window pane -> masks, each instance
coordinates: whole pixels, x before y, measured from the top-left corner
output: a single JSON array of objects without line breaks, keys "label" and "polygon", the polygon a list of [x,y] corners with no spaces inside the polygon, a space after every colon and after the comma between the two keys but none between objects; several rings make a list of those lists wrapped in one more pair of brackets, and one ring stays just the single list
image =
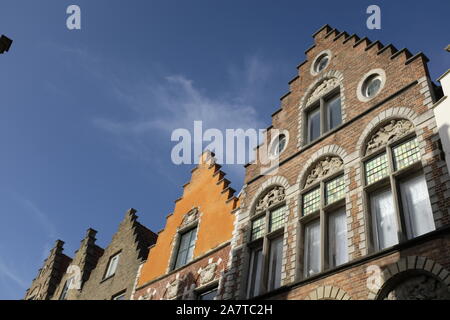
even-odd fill
[{"label": "window pane", "polygon": [[125,293],[118,295],[113,298],[113,300],[125,300]]},{"label": "window pane", "polygon": [[66,281],[62,290],[62,292],[60,296],[59,300],[66,300],[68,291],[74,279],[73,277],[72,277],[67,280]]},{"label": "window pane", "polygon": [[278,229],[282,227],[283,227],[285,219],[285,206],[283,206],[274,210],[270,213],[270,232]]},{"label": "window pane", "polygon": [[249,279],[248,296],[251,297],[259,295],[260,291],[261,268],[262,264],[262,249],[260,248],[255,250],[254,250],[251,255],[250,268]]},{"label": "window pane", "polygon": [[316,221],[305,226],[305,236],[304,261],[305,265],[304,268],[304,272],[305,278],[320,271],[320,221]]},{"label": "window pane", "polygon": [[329,204],[334,202],[345,197],[345,183],[344,176],[341,176],[327,183],[325,188],[326,196],[326,204]]},{"label": "window pane", "polygon": [[200,294],[198,297],[199,300],[214,300],[217,294],[217,289],[218,288],[214,289],[205,293]]},{"label": "window pane", "polygon": [[388,163],[386,154],[385,153],[381,155],[376,157],[375,158],[370,160],[365,163],[366,178],[367,184],[370,184],[380,180],[381,179],[388,175]]},{"label": "window pane", "polygon": [[320,109],[317,109],[308,114],[308,142],[312,142],[320,136]]},{"label": "window pane", "polygon": [[328,120],[328,129],[330,130],[336,127],[341,124],[342,120],[341,107],[341,100],[340,95],[337,95],[332,98],[328,101],[326,103],[327,112]]},{"label": "window pane", "polygon": [[329,227],[328,242],[329,240],[328,249],[329,247],[328,254],[330,267],[334,267],[342,264],[348,261],[347,234],[347,224],[345,208],[341,208],[341,209],[329,215]]},{"label": "window pane", "polygon": [[283,241],[283,237],[279,237],[279,238],[272,240],[270,244],[269,266],[268,285],[268,290],[273,290],[281,286],[281,269]]},{"label": "window pane", "polygon": [[317,188],[303,195],[303,215],[306,215],[311,213],[319,209],[320,205],[320,188]]},{"label": "window pane", "polygon": [[428,191],[425,179],[423,175],[418,175],[401,183],[400,187],[403,207],[406,223],[408,238],[413,238],[429,232],[435,230],[434,220],[431,205],[429,198]]},{"label": "window pane", "polygon": [[254,240],[259,238],[263,236],[265,231],[265,218],[264,216],[262,217],[257,219],[253,221],[252,228],[251,236],[251,240]]},{"label": "window pane", "polygon": [[181,235],[179,245],[178,251],[176,259],[175,268],[181,267],[182,266],[188,263],[192,258],[195,245],[196,228],[195,228]]},{"label": "window pane", "polygon": [[375,193],[371,196],[371,210],[374,233],[377,249],[383,249],[394,245],[398,243],[396,214],[394,208],[392,195],[390,190],[383,190],[383,191]]},{"label": "window pane", "polygon": [[420,160],[420,152],[418,142],[416,138],[393,148],[394,162],[395,166],[395,170],[398,170],[410,165]]},{"label": "window pane", "polygon": [[121,254],[116,254],[118,255],[113,256],[110,260],[107,271],[105,277],[106,278],[111,276],[115,274],[119,259],[120,255]]}]

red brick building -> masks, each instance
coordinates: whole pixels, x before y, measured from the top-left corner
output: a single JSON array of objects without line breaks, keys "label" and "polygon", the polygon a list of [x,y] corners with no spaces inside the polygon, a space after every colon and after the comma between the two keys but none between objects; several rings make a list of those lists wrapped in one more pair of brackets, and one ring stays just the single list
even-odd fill
[{"label": "red brick building", "polygon": [[[281,108],[272,115],[272,124],[268,129],[268,144],[259,146],[279,153],[279,165],[276,169],[263,167],[257,163],[248,164],[232,245],[233,262],[229,275],[234,281],[229,290],[229,298],[304,299],[448,299],[450,279],[450,179],[440,146],[438,132],[432,108],[439,92],[428,76],[427,59],[423,53],[412,54],[406,49],[398,50],[393,46],[341,32],[326,25],[313,34],[314,45],[306,50],[306,60],[297,67],[298,75],[289,82],[289,92],[281,98]],[[282,132],[278,137],[271,132]]]}]

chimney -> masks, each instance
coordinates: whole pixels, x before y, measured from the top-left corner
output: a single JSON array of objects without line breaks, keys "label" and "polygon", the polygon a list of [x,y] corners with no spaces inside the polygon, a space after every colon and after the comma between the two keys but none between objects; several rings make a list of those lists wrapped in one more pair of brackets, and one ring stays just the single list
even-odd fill
[{"label": "chimney", "polygon": [[12,43],[12,40],[5,36],[3,34],[0,38],[0,54],[8,51]]}]

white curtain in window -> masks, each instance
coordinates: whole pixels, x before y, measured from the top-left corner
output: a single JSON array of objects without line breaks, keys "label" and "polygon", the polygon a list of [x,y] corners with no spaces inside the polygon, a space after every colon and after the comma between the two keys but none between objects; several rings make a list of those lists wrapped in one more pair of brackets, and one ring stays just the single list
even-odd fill
[{"label": "white curtain in window", "polygon": [[305,246],[304,259],[305,263],[304,270],[305,278],[320,271],[320,221],[316,221],[305,226]]},{"label": "white curtain in window", "polygon": [[259,295],[260,291],[260,283],[262,263],[262,249],[260,248],[255,250],[254,250],[251,255],[250,268],[250,273],[248,291],[248,296],[251,297]]},{"label": "white curtain in window", "polygon": [[281,284],[281,272],[282,252],[282,248],[283,237],[279,237],[271,241],[270,245],[269,266],[269,278],[268,289],[271,290],[278,288]]},{"label": "white curtain in window", "polygon": [[423,175],[419,175],[405,181],[400,184],[401,194],[403,207],[406,223],[408,238],[416,237],[434,230],[435,229],[434,220],[425,179]]},{"label": "white curtain in window", "polygon": [[397,226],[395,209],[393,203],[392,194],[390,190],[386,190],[375,193],[371,196],[371,211],[376,243],[378,249],[383,249],[394,245],[398,243]]},{"label": "white curtain in window", "polygon": [[347,262],[348,260],[347,235],[347,225],[345,208],[342,208],[337,211],[329,215],[329,237],[328,235],[329,243],[329,262],[331,267],[337,266]]}]

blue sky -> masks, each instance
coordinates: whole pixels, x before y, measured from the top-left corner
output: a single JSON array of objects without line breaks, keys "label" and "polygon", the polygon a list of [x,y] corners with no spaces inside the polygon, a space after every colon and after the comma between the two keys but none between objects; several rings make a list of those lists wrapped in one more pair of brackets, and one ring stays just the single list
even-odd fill
[{"label": "blue sky", "polygon": [[[304,51],[312,45],[311,34],[326,23],[341,30],[394,44],[399,49],[405,47],[414,53],[422,51],[430,58],[430,73],[433,80],[450,67],[450,55],[442,49],[448,44],[450,1],[331,1],[195,0],[178,1],[58,0],[1,0],[0,5],[0,32],[15,40],[9,53],[0,55],[0,144],[3,150],[0,159],[0,299],[21,299],[57,237],[65,241],[65,253],[72,256],[89,226],[98,230],[98,244],[106,246],[127,208],[137,208],[140,221],[155,231],[159,231],[190,176],[190,165],[175,166],[171,163],[170,152],[174,144],[170,139],[171,130],[179,127],[192,128],[193,120],[204,120],[204,128],[264,128],[270,125],[270,114],[279,108],[279,99],[288,89],[287,83],[295,74],[297,64],[304,60]],[[80,5],[82,13],[82,30],[70,31],[65,27],[66,9],[71,4]],[[382,11],[382,30],[367,30],[365,9],[372,4],[378,4]],[[226,166],[235,189],[240,189],[244,171],[241,166]]]}]

